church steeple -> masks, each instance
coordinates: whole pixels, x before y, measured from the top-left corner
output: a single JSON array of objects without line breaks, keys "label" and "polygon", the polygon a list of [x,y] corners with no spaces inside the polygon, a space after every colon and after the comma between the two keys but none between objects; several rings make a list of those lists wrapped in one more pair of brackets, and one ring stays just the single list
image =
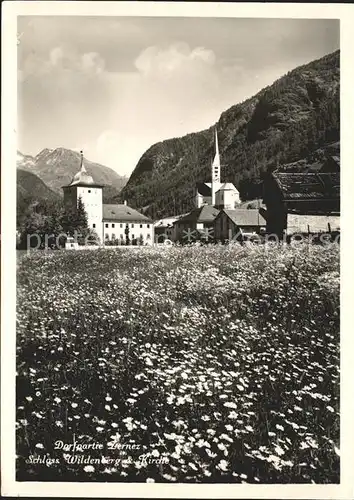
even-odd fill
[{"label": "church steeple", "polygon": [[215,194],[218,189],[219,189],[220,185],[220,159],[218,141],[217,128],[215,128],[215,154],[214,159],[212,165],[212,169],[211,176],[212,180],[211,184],[212,198],[212,206],[216,205],[215,204]]}]

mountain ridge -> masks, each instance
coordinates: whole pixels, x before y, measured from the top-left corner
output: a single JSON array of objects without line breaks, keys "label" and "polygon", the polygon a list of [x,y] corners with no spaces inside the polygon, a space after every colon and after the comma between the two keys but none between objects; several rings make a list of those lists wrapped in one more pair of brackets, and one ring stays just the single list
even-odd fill
[{"label": "mountain ridge", "polygon": [[[36,156],[26,155],[17,150],[17,169],[21,169],[30,172],[35,175],[53,192],[62,197],[62,186],[69,184],[74,176],[78,171],[80,167],[81,157],[80,153],[66,148],[55,148],[55,149],[44,148]],[[124,176],[119,176],[115,171],[108,167],[85,159],[85,167],[89,174],[93,176],[95,181],[104,185],[103,192],[103,198],[105,203],[111,202],[114,198],[118,196],[120,191],[128,179]],[[36,190],[33,194],[38,197]],[[39,186],[38,182],[35,186]]]},{"label": "mountain ridge", "polygon": [[60,202],[61,198],[59,194],[51,190],[37,175],[26,169],[18,168],[17,169],[17,177],[16,181],[17,187],[17,222],[19,222],[30,206],[38,202],[42,202],[44,201],[53,204]]},{"label": "mountain ridge", "polygon": [[[222,180],[234,183],[239,190],[243,200],[252,199],[258,195],[256,186],[260,180],[262,172],[277,165],[283,165],[296,162],[303,158],[307,158],[313,151],[339,140],[339,76],[340,52],[336,51],[321,58],[296,68],[263,89],[254,96],[232,106],[221,114],[217,123],[222,169]],[[138,208],[147,207],[147,213],[151,216],[161,217],[190,210],[193,206],[195,182],[210,182],[210,166],[214,155],[213,132],[215,124],[207,129],[157,143],[151,146],[141,157],[119,197],[126,198],[131,205]]]}]

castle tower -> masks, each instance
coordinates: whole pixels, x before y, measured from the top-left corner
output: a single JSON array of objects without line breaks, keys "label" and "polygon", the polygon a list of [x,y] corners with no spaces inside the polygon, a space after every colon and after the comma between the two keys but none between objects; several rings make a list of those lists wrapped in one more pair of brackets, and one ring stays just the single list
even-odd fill
[{"label": "castle tower", "polygon": [[215,204],[215,195],[216,193],[219,189],[221,184],[220,175],[220,159],[218,141],[217,130],[215,127],[215,154],[211,169],[212,169],[211,176],[211,203],[213,207]]},{"label": "castle tower", "polygon": [[92,176],[87,173],[84,163],[83,151],[80,151],[80,169],[74,177],[69,185],[62,187],[64,194],[64,203],[65,207],[70,208],[77,206],[80,197],[82,201],[87,215],[88,223],[88,227],[96,232],[101,241],[103,240],[103,225],[102,220],[103,216],[102,203],[102,191],[104,186],[95,182]]}]

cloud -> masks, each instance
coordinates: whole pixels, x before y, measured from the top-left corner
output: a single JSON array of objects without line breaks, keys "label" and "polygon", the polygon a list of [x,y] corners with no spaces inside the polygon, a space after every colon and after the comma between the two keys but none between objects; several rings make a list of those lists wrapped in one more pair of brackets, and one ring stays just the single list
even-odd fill
[{"label": "cloud", "polygon": [[26,58],[23,63],[21,71],[26,75],[36,73],[40,74],[47,73],[62,72],[65,70],[71,72],[78,72],[91,74],[96,73],[98,74],[103,72],[105,68],[105,59],[97,52],[91,52],[80,54],[69,46],[62,45],[52,48],[46,56],[42,57],[34,53],[30,53]]},{"label": "cloud", "polygon": [[63,49],[60,47],[56,47],[50,51],[49,57],[49,61],[53,66],[57,66],[60,65],[63,59],[64,55]]},{"label": "cloud", "polygon": [[203,18],[115,18],[111,16],[88,17],[29,16],[18,19],[18,32],[23,33],[18,49],[19,107],[19,148],[25,153],[35,154],[44,147],[81,145],[78,149],[84,148],[86,157],[113,167],[120,173],[131,171],[145,150],[155,142],[206,128],[215,123],[222,111],[252,95],[294,67],[332,51],[338,46],[338,23],[330,20],[294,20]]},{"label": "cloud", "polygon": [[103,72],[105,67],[105,62],[103,58],[96,52],[89,52],[91,53],[86,53],[82,55],[81,62],[82,71],[92,73],[96,73],[98,74]]},{"label": "cloud", "polygon": [[[62,137],[62,146],[84,143],[88,158],[116,168],[119,173],[126,173],[132,170],[145,150],[152,144],[166,138],[176,136],[206,127],[217,120],[219,113],[215,111],[218,101],[225,98],[225,76],[218,66],[215,52],[207,47],[198,46],[192,47],[183,41],[161,46],[148,46],[137,54],[134,61],[136,71],[127,73],[107,71],[104,58],[96,51],[80,53],[64,43],[51,48],[44,57],[30,53],[22,65],[21,114],[25,122],[35,115],[36,128],[45,129],[44,134],[50,138],[43,147],[59,143],[56,135]],[[38,142],[44,138],[35,137],[35,130],[29,130],[26,142]],[[233,70],[231,66],[227,76],[233,86]]]},{"label": "cloud", "polygon": [[135,65],[139,72],[146,76],[168,77],[172,74],[181,73],[187,70],[199,71],[214,65],[216,57],[213,51],[201,47],[197,47],[192,50],[186,42],[177,42],[164,49],[154,46],[150,46],[141,52],[135,61]]}]

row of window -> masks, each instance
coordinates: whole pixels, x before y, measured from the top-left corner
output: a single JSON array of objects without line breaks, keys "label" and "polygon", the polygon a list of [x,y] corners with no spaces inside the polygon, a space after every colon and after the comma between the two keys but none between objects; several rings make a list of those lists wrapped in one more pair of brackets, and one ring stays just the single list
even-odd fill
[{"label": "row of window", "polygon": [[[93,228],[96,228],[96,224],[94,222],[92,225]],[[105,225],[106,228],[109,228],[109,224],[107,222]],[[120,223],[119,226],[121,228],[123,228],[124,224]],[[115,223],[112,223],[111,226],[113,228],[115,228]],[[142,228],[145,226],[142,224],[140,224],[140,228]],[[129,224],[125,224],[125,227],[129,227]],[[147,228],[150,228],[150,224],[147,224]],[[134,228],[134,224],[131,224],[131,227]],[[118,225],[117,226],[118,228]]]},{"label": "row of window", "polygon": [[[121,234],[118,236],[120,237],[118,238],[122,240],[125,239],[125,235]],[[114,234],[112,234],[111,237],[112,240],[114,240],[116,239],[116,235]],[[105,235],[105,239],[107,240],[109,239],[109,235],[107,232]],[[131,239],[135,239],[135,235],[133,233],[131,236]],[[151,235],[149,233],[147,236],[147,239],[150,239]],[[141,232],[140,237],[140,238],[144,238],[144,236]]]},{"label": "row of window", "polygon": [[[105,225],[106,228],[109,228],[109,224],[107,222]],[[121,228],[123,228],[124,224],[120,223],[119,226]],[[115,223],[112,223],[111,226],[113,228],[115,228]],[[144,226],[144,224],[140,224],[140,228],[143,228]],[[131,228],[134,228],[134,223],[132,223],[131,226]],[[125,224],[125,227],[129,227],[129,224]],[[150,228],[150,224],[147,224],[147,228]],[[118,225],[117,226],[118,228]]]}]

